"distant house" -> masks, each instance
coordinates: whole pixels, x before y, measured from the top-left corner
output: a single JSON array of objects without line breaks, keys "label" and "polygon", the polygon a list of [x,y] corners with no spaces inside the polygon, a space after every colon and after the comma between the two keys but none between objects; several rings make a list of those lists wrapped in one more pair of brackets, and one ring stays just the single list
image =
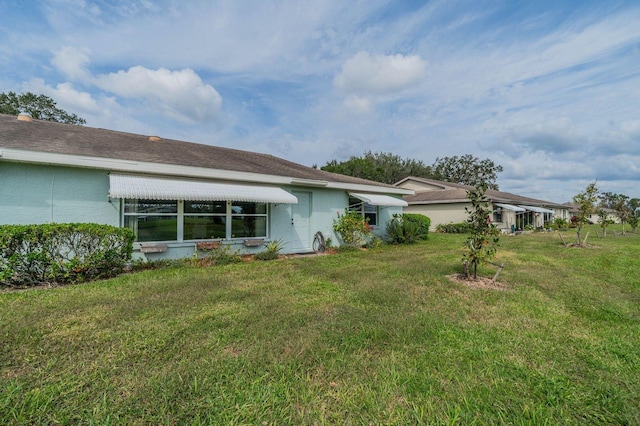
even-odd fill
[{"label": "distant house", "polygon": [[[471,204],[467,197],[467,190],[474,188],[470,186],[415,177],[408,177],[394,184],[398,187],[414,190],[416,194],[410,195],[405,195],[404,199],[409,205],[403,209],[405,213],[416,213],[428,216],[431,220],[431,226],[433,230],[440,224],[465,222],[468,216],[464,208],[470,208]],[[555,217],[569,219],[568,206],[494,190],[487,190],[486,195],[491,202],[492,218],[493,223],[505,232],[525,229],[528,225],[539,229]]]},{"label": "distant house", "polygon": [[346,209],[357,210],[368,217],[375,233],[384,237],[386,222],[408,204],[400,197],[412,194],[412,190],[322,171],[269,155],[102,129],[0,115],[0,224],[30,224],[56,222],[90,222],[131,228],[136,233],[135,256],[149,259],[187,257],[208,243],[221,242],[248,253],[264,250],[263,244],[270,240],[280,240],[285,244],[284,253],[311,252],[315,233],[320,232],[337,244],[339,240],[332,230],[333,220]]},{"label": "distant house", "polygon": [[[596,208],[596,211],[588,216],[587,219],[588,222],[593,224],[600,223],[601,220],[598,212],[600,209],[604,210],[607,214],[606,216],[609,221],[613,223],[620,223],[620,220],[617,214],[616,210],[608,208]],[[579,211],[579,206],[574,203],[566,203],[563,205],[567,206],[570,216],[571,217],[576,216]]]}]

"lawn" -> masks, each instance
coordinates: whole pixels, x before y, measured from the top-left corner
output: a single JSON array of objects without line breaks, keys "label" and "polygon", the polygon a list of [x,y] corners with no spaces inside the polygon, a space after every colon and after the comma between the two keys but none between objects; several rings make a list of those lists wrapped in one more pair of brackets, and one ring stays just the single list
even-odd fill
[{"label": "lawn", "polygon": [[[496,261],[507,264],[499,277],[507,291],[473,288],[448,280],[447,275],[460,272],[463,236],[434,234],[427,241],[411,246],[385,246],[371,250],[204,268],[186,266],[140,272],[105,281],[65,287],[0,293],[0,424],[8,424],[328,424],[640,424],[640,235],[612,236],[615,227],[610,227],[608,239],[597,238],[593,227],[587,249],[565,248],[556,233],[503,237]],[[482,268],[484,275],[492,276],[496,268]]]}]

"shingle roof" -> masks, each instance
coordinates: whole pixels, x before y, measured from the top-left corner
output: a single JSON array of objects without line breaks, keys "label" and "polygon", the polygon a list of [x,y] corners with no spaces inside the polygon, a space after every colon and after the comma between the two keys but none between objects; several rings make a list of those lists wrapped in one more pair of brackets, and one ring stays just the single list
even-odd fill
[{"label": "shingle roof", "polygon": [[253,173],[302,179],[306,179],[394,188],[390,185],[324,171],[292,162],[270,155],[214,146],[168,139],[150,141],[148,136],[104,129],[38,120],[27,122],[17,120],[16,116],[0,114],[0,148],[113,159],[195,167]]},{"label": "shingle roof", "polygon": [[[415,195],[407,195],[402,198],[410,204],[431,204],[439,202],[467,202],[467,191],[474,188],[473,186],[415,177],[409,177],[395,185],[408,180],[412,180],[443,188],[443,189],[428,190],[422,191],[416,190]],[[551,202],[522,196],[506,192],[488,189],[485,195],[493,202],[498,202],[510,204],[517,204],[537,206],[543,206],[559,208],[567,208],[564,205]]]}]

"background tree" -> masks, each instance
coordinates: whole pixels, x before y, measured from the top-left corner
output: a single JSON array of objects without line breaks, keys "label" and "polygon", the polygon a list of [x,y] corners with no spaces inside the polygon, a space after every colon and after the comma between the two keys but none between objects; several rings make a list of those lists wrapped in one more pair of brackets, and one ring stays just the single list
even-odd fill
[{"label": "background tree", "polygon": [[26,113],[30,114],[32,118],[37,119],[79,125],[86,124],[86,120],[74,114],[69,113],[57,107],[54,100],[44,95],[38,95],[28,92],[20,94],[11,91],[7,93],[0,93],[0,113],[15,115],[22,113]]},{"label": "background tree", "polygon": [[603,192],[598,195],[599,202],[599,206],[604,208],[613,209],[615,210],[617,204],[619,204],[621,200],[627,201],[630,198],[626,195],[609,192]]},{"label": "background tree", "polygon": [[496,164],[489,159],[482,160],[469,154],[461,156],[457,156],[438,158],[431,167],[432,171],[432,178],[438,180],[474,186],[484,183],[488,184],[488,189],[498,190],[497,179],[497,174],[503,171],[502,166]]},{"label": "background tree", "polygon": [[358,157],[352,156],[349,160],[342,162],[335,160],[330,161],[326,165],[321,167],[322,170],[375,181],[389,184],[393,184],[408,176],[414,176],[428,178],[431,176],[430,168],[421,161],[410,159],[403,159],[399,156],[391,153],[373,153],[367,150],[362,157]]},{"label": "background tree", "polygon": [[587,223],[589,218],[595,211],[595,204],[598,199],[597,194],[599,193],[595,182],[588,185],[586,189],[582,192],[573,197],[573,202],[577,205],[578,211],[575,216],[576,217],[577,233],[577,245],[582,245],[581,240],[581,230],[583,225]]},{"label": "background tree", "polygon": [[427,166],[421,161],[410,159],[405,159],[391,153],[373,153],[367,150],[362,157],[352,156],[348,161],[340,162],[333,160],[321,167],[322,170],[376,181],[389,184],[393,184],[409,176],[413,176],[469,185],[474,186],[482,182],[487,183],[489,189],[498,189],[497,180],[497,174],[503,171],[502,167],[494,164],[490,159],[481,160],[470,155],[437,158],[433,165]]},{"label": "background tree", "polygon": [[490,200],[484,195],[489,185],[485,182],[480,182],[474,189],[467,191],[467,196],[471,203],[471,208],[464,208],[469,216],[467,220],[470,232],[470,234],[465,242],[465,247],[466,251],[463,257],[463,261],[465,266],[465,274],[468,279],[470,270],[473,270],[473,277],[477,280],[477,271],[478,265],[490,261],[494,256],[497,250],[497,246],[499,239],[499,230],[491,221],[491,217]]}]

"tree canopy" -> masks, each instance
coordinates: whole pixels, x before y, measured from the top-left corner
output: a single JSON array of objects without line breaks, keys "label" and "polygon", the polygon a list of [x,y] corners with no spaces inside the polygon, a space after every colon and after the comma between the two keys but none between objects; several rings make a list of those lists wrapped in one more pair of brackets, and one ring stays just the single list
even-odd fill
[{"label": "tree canopy", "polygon": [[492,160],[488,159],[481,160],[469,154],[461,156],[457,156],[438,158],[431,167],[432,171],[433,179],[438,180],[457,183],[474,186],[486,184],[488,189],[498,190],[497,179],[497,174],[503,171],[503,167],[495,164]]},{"label": "tree canopy", "polygon": [[431,173],[430,168],[421,161],[409,159],[403,159],[399,156],[391,153],[376,152],[366,151],[362,157],[357,157],[353,156],[348,160],[341,163],[336,160],[329,161],[326,165],[321,167],[322,170],[384,183],[392,184],[408,176],[414,176],[427,178],[431,178]]},{"label": "tree canopy", "polygon": [[366,151],[362,157],[352,156],[349,160],[341,162],[333,160],[321,167],[322,170],[389,184],[393,184],[406,177],[413,176],[475,186],[481,183],[486,183],[490,189],[498,189],[497,180],[497,174],[503,171],[502,166],[496,165],[489,159],[481,160],[477,157],[470,155],[437,158],[435,162],[429,166],[418,160],[410,159],[404,159],[397,155],[390,153]]},{"label": "tree canopy", "polygon": [[0,93],[0,113],[15,115],[22,113],[26,113],[30,114],[32,118],[37,119],[79,125],[86,124],[86,120],[80,117],[75,114],[69,113],[57,107],[55,101],[51,98],[44,95],[39,95],[29,92],[18,94],[11,91],[7,93]]}]

